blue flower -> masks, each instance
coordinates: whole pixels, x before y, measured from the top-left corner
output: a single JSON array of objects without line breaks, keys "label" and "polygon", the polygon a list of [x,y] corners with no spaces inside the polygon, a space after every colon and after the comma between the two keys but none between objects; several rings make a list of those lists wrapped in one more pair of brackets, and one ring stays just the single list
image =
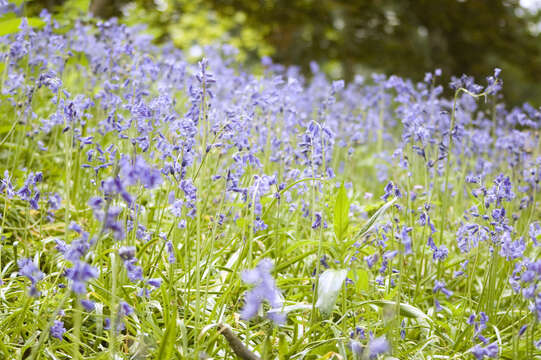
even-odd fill
[{"label": "blue flower", "polygon": [[445,288],[445,282],[436,280],[435,283],[433,290],[434,293],[436,293],[440,291],[445,294],[448,299],[451,295],[452,297],[453,292]]},{"label": "blue flower", "polygon": [[369,359],[373,359],[377,358],[378,355],[386,353],[390,350],[390,346],[389,343],[384,336],[383,336],[371,340],[368,345],[369,349]]},{"label": "blue flower", "polygon": [[317,229],[321,224],[322,217],[320,212],[316,212],[314,215],[314,220],[311,227],[313,228],[311,229]]},{"label": "blue flower", "polygon": [[63,338],[63,336],[66,331],[65,327],[64,329],[64,324],[63,322],[59,320],[55,320],[53,326],[51,326],[50,331],[51,336],[58,339],[62,340]]},{"label": "blue flower", "polygon": [[272,310],[268,312],[268,317],[276,323],[281,324],[285,323],[286,317],[284,313],[280,311],[283,303],[281,292],[275,285],[275,281],[270,273],[273,267],[273,265],[270,259],[264,259],[259,262],[255,269],[244,271],[242,273],[242,280],[246,283],[255,286],[245,294],[245,303],[241,313],[241,318],[245,320],[250,320],[256,316],[264,300],[268,301]]},{"label": "blue flower", "polygon": [[85,262],[78,260],[74,262],[72,267],[65,270],[65,275],[71,282],[71,288],[75,293],[80,295],[86,293],[86,283],[91,279],[98,277],[98,270]]},{"label": "blue flower", "polygon": [[81,304],[86,311],[93,311],[95,308],[95,303],[92,301],[84,299],[82,299],[81,302]]},{"label": "blue flower", "polygon": [[38,296],[41,294],[37,290],[36,286],[38,281],[44,278],[44,273],[39,270],[39,269],[30,258],[22,258],[24,259],[19,259],[17,263],[19,268],[19,274],[28,278],[31,282],[30,291],[29,291],[31,296]]},{"label": "blue flower", "polygon": [[472,348],[470,350],[475,357],[479,360],[482,360],[485,356],[489,358],[496,358],[498,355],[499,348],[496,342],[494,342],[485,347],[483,347],[479,344],[476,345]]}]

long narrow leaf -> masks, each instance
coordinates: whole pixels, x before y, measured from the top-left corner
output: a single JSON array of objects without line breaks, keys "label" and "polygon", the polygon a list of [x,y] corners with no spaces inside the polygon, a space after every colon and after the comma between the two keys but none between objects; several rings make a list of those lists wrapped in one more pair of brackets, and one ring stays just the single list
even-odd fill
[{"label": "long narrow leaf", "polygon": [[396,199],[397,198],[394,198],[383,205],[376,211],[368,221],[359,231],[355,237],[353,238],[352,243],[353,243],[359,238],[364,236],[371,231],[372,228],[375,222],[395,203]]},{"label": "long narrow leaf", "polygon": [[334,210],[334,217],[333,222],[335,234],[339,242],[343,239],[348,227],[349,223],[349,200],[343,182],[338,191],[335,203]]}]

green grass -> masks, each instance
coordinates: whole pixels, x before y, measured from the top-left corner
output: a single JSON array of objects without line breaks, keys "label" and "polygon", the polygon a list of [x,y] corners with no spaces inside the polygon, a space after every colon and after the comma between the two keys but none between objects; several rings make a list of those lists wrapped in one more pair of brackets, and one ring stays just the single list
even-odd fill
[{"label": "green grass", "polygon": [[[408,171],[396,165],[400,159],[386,160],[400,142],[402,127],[393,111],[398,103],[385,102],[386,110],[398,124],[385,129],[386,138],[382,133],[363,143],[347,143],[355,149],[348,156],[347,149],[332,145],[332,166],[336,171],[343,162],[344,168],[333,180],[323,175],[326,164],[312,169],[315,174],[298,181],[286,179],[285,171],[293,166],[284,159],[271,162],[270,139],[284,137],[283,150],[298,136],[286,132],[285,116],[257,111],[251,121],[270,133],[266,145],[256,152],[263,167],[246,166],[239,187],[254,186],[254,175],[276,174],[278,184],[285,183],[287,188],[279,190],[276,184],[261,198],[262,218],[269,228],[254,233],[255,211],[241,195],[226,191],[225,170],[232,166],[235,148],[213,148],[208,153],[203,150],[227,131],[210,131],[211,125],[228,125],[213,117],[207,103],[202,104],[195,150],[198,155],[185,174],[197,188],[197,214],[194,218],[182,217],[187,221],[184,229],[178,228],[179,219],[170,214],[169,193],[184,197],[177,181],[170,178],[152,192],[139,184],[128,187],[140,211],[130,210],[118,194],[107,201],[107,206],[120,205],[122,225],[136,224],[119,242],[93,214],[88,202],[92,196],[103,196],[97,183],[118,173],[119,154],[141,155],[155,168],[165,163],[150,152],[157,150],[155,139],[160,133],[173,143],[182,138],[164,122],[153,128],[149,135],[149,152],[143,153],[140,148],[109,133],[101,137],[96,130],[108,114],[98,106],[88,108],[84,125],[80,120],[65,131],[60,124],[47,134],[39,131],[39,119],[48,117],[56,108],[49,90],[42,86],[27,105],[23,90],[13,97],[22,107],[12,106],[4,94],[0,106],[0,171],[8,170],[18,190],[29,172],[43,171],[43,181],[36,186],[42,193],[39,210],[30,209],[29,203],[0,191],[1,234],[0,253],[0,355],[7,359],[164,359],[209,357],[219,359],[235,358],[230,340],[237,340],[264,358],[297,359],[355,358],[348,346],[351,332],[356,326],[388,339],[394,359],[472,359],[470,349],[481,341],[474,339],[474,327],[466,323],[470,314],[483,311],[490,317],[484,335],[490,343],[497,342],[501,359],[532,359],[541,357],[534,344],[541,336],[541,330],[523,295],[514,293],[508,281],[515,263],[505,260],[487,240],[465,255],[457,249],[456,236],[462,214],[474,204],[483,212],[483,201],[470,195],[474,185],[463,182],[478,158],[491,158],[485,154],[447,158],[440,176],[429,170],[410,144],[404,146],[402,158],[410,161]],[[244,292],[249,289],[241,280],[241,271],[254,268],[262,258],[271,258],[275,265],[273,275],[284,296],[288,319],[286,324],[278,327],[262,315],[248,322],[239,318]],[[63,274],[71,266],[55,248],[55,238],[71,243],[79,235],[66,228],[74,220],[97,241],[83,259],[99,270],[99,277],[89,282],[84,298],[97,302],[95,311],[84,311]],[[338,286],[337,293],[319,295],[330,297],[331,309],[327,314],[316,306],[319,286],[316,275],[324,270],[319,260],[325,255],[332,269],[344,269],[352,283]],[[137,264],[142,267],[144,278],[162,278],[163,284],[146,298],[137,295],[142,284],[130,282],[118,251],[121,246],[136,246]],[[106,160],[115,164],[96,175],[92,169],[81,167],[91,146],[79,146],[77,130],[81,136],[92,135],[104,150],[111,144],[118,151]],[[72,57],[62,76],[63,86],[73,94],[95,95],[104,88],[101,76],[94,86]],[[521,210],[519,196],[505,205],[507,213],[520,215],[512,223],[516,237],[527,234],[530,223],[539,219],[540,210],[535,200]],[[426,203],[432,203],[431,218],[438,231],[433,236],[438,246],[447,245],[450,256],[443,262],[434,262],[427,240],[431,229],[418,223],[418,211]],[[33,298],[28,293],[29,280],[18,275],[17,259],[30,256],[46,276],[37,285],[41,295]],[[389,161],[388,176],[403,193],[415,191],[418,196],[380,201],[385,183],[377,181],[377,164]],[[395,237],[400,228],[391,225],[385,250],[378,245],[385,223],[411,227],[412,255],[405,254],[404,244]],[[53,221],[47,221],[47,193],[58,192],[62,198],[62,207],[54,212]],[[185,91],[172,91],[177,114],[184,114],[190,106]],[[62,319],[67,330],[63,340],[51,338],[48,330],[55,319]],[[384,251],[398,250],[378,284],[376,280]],[[454,292],[450,298],[432,292],[435,280],[446,280],[446,287]],[[119,320],[116,309],[122,300],[134,307],[134,314]],[[173,243],[176,262],[169,264],[166,244],[160,233]],[[113,329],[122,320],[127,328],[119,332],[104,329],[105,318],[110,318]],[[539,250],[529,240],[525,254],[534,260],[539,258]],[[370,270],[363,258],[377,253],[381,260]],[[485,183],[489,185],[499,171],[509,172],[500,161]],[[145,225],[149,238],[144,241],[136,235],[137,224]],[[327,227],[312,228],[316,212],[320,212]],[[452,277],[465,259],[469,261],[465,276]],[[21,61],[15,68],[25,70],[26,77],[39,75]],[[134,64],[132,57],[124,56],[118,61],[127,69]],[[151,98],[159,93],[157,85],[146,79]],[[223,323],[233,331],[229,339],[219,333]],[[135,139],[139,134],[135,124],[124,133]],[[254,126],[249,137],[253,147],[259,134]],[[516,190],[521,176],[516,170],[511,178]],[[457,195],[439,189],[450,183]],[[437,156],[437,144],[427,149],[431,157]],[[437,298],[444,309],[436,313],[434,303]],[[517,336],[522,325],[528,325],[525,335]],[[307,202],[308,217],[303,216],[303,201]],[[227,214],[223,225],[218,222],[219,214]],[[353,109],[362,117],[369,109]],[[118,109],[118,114],[130,117],[126,109]],[[294,130],[302,134],[305,126],[297,125]],[[38,141],[42,141],[47,151],[38,149]],[[359,207],[359,212],[350,211],[350,204]],[[30,108],[37,117],[23,113]],[[222,174],[222,179],[212,180],[214,174]],[[112,93],[124,94],[122,87]],[[524,129],[531,139],[535,134]],[[69,101],[60,91],[58,97]]]}]

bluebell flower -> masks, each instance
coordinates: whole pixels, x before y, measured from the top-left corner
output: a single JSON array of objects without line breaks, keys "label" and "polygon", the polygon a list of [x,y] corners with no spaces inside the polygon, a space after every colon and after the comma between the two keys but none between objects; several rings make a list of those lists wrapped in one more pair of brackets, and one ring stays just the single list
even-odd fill
[{"label": "bluebell flower", "polygon": [[350,338],[354,339],[355,338],[364,339],[366,338],[366,334],[364,329],[358,326],[356,326],[354,330],[350,332]]},{"label": "bluebell flower", "polygon": [[401,198],[402,196],[401,192],[397,186],[391,181],[387,183],[387,184],[384,188],[384,194],[381,198],[382,200],[387,201],[387,199],[391,196],[393,196],[397,198]]},{"label": "bluebell flower", "polygon": [[404,253],[405,255],[409,255],[413,253],[412,250],[412,242],[411,238],[409,234],[412,230],[412,228],[410,227],[403,226],[398,236],[402,243],[404,247]]},{"label": "bluebell flower", "polygon": [[81,299],[81,304],[86,311],[93,311],[95,308],[95,303],[92,301],[85,299]]},{"label": "bluebell flower", "polygon": [[390,348],[389,342],[388,342],[384,336],[383,336],[370,340],[370,341],[368,345],[369,351],[369,357],[370,359],[374,359],[378,357],[378,355],[383,354],[389,352]]},{"label": "bluebell flower", "polygon": [[501,237],[501,242],[500,255],[504,257],[508,260],[513,260],[521,257],[526,249],[526,244],[522,237],[517,240],[512,241],[511,236],[508,232],[504,232]]},{"label": "bluebell flower", "polygon": [[268,315],[276,324],[283,324],[286,319],[285,314],[280,311],[283,303],[283,299],[280,290],[275,286],[275,281],[270,273],[273,267],[273,265],[270,259],[264,259],[259,262],[255,269],[242,271],[242,280],[249,285],[254,285],[253,288],[245,293],[245,303],[241,313],[241,319],[248,320],[256,316],[264,300],[268,301],[271,307],[271,310]]},{"label": "bluebell flower", "polygon": [[497,358],[499,349],[497,344],[498,343],[494,342],[485,347],[482,347],[482,346],[478,344],[476,345],[472,348],[470,350],[475,357],[479,360],[482,360],[485,356],[489,358]]},{"label": "bluebell flower", "polygon": [[64,327],[64,323],[60,320],[55,320],[53,326],[51,326],[50,331],[51,336],[58,339],[62,340],[63,338],[63,336],[66,331],[66,329]]},{"label": "bluebell flower", "polygon": [[39,89],[42,85],[50,89],[52,93],[56,94],[59,90],[62,85],[62,81],[61,80],[53,70],[48,70],[48,71],[41,73],[38,79],[38,87]]},{"label": "bluebell flower", "polygon": [[147,284],[152,286],[156,288],[158,288],[160,287],[162,283],[162,279],[160,278],[152,278],[147,280]]},{"label": "bluebell flower", "polygon": [[350,340],[349,345],[349,347],[356,358],[360,358],[362,355],[363,351],[363,347],[359,341],[355,340]]},{"label": "bluebell flower", "polygon": [[440,291],[445,294],[448,299],[451,295],[452,297],[453,292],[445,288],[445,282],[436,280],[435,283],[433,290],[434,293],[436,293]]},{"label": "bluebell flower", "polygon": [[539,241],[537,240],[541,238],[541,226],[539,222],[535,222],[531,224],[530,223],[528,235],[530,236],[530,238],[535,246],[541,246],[541,242],[537,242]]},{"label": "bluebell flower", "polygon": [[369,268],[372,268],[376,262],[377,262],[379,257],[377,253],[373,253],[375,254],[369,255],[364,257],[365,262],[366,261]]},{"label": "bluebell flower", "polygon": [[143,274],[141,266],[136,265],[137,259],[135,255],[136,250],[134,246],[125,246],[118,249],[119,255],[123,261],[125,267],[127,271],[127,276],[131,282],[135,282],[143,280]]},{"label": "bluebell flower", "polygon": [[171,241],[167,241],[166,244],[166,250],[168,254],[168,261],[170,264],[174,264],[176,261],[176,257],[175,257],[173,245]]},{"label": "bluebell flower", "polygon": [[447,247],[443,244],[438,248],[435,244],[432,237],[430,235],[428,238],[428,244],[433,251],[433,260],[438,261],[443,261],[448,255],[448,251]]},{"label": "bluebell flower", "polygon": [[434,301],[435,309],[435,311],[438,312],[442,311],[443,309],[440,303],[436,298]]},{"label": "bluebell flower", "polygon": [[122,260],[127,261],[134,259],[135,257],[136,248],[133,246],[124,246],[119,248],[118,253]]},{"label": "bluebell flower", "polygon": [[34,263],[31,258],[23,258],[18,260],[19,274],[26,277],[31,281],[31,285],[29,291],[31,296],[39,296],[40,294],[37,289],[37,282],[44,278],[44,274]]},{"label": "bluebell flower", "polygon": [[80,295],[86,293],[86,283],[91,279],[98,277],[98,270],[85,262],[76,260],[71,268],[65,269],[65,276],[70,280],[71,284],[71,288],[75,293]]},{"label": "bluebell flower", "polygon": [[123,301],[122,300],[119,304],[119,315],[122,319],[122,317],[131,315],[134,311],[132,307],[127,303]]},{"label": "bluebell flower", "polygon": [[313,228],[311,229],[317,229],[321,224],[322,217],[320,212],[316,212],[314,215],[314,220],[311,227]]},{"label": "bluebell flower", "polygon": [[11,182],[11,178],[8,170],[4,170],[4,177],[1,179],[0,184],[0,192],[1,192],[5,191],[8,198],[8,199],[12,199],[15,195],[15,192],[13,186]]}]

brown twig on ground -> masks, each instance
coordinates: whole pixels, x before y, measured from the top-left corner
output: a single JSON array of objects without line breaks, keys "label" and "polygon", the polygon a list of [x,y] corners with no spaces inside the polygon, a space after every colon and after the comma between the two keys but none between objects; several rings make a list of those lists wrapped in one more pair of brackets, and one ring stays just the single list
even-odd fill
[{"label": "brown twig on ground", "polygon": [[230,328],[230,327],[224,324],[219,324],[218,327],[219,332],[223,335],[229,344],[234,353],[240,358],[244,360],[261,360],[259,356],[258,356],[248,349]]}]

